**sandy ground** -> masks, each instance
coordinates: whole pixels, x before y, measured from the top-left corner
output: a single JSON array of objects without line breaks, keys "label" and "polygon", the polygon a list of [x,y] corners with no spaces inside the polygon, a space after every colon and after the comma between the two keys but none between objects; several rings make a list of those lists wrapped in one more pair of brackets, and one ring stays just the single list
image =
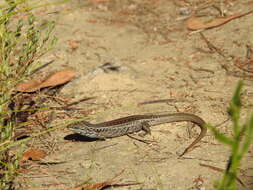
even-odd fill
[{"label": "sandy ground", "polygon": [[[107,1],[72,1],[66,4],[45,8],[40,13],[44,19],[51,19],[56,20],[56,27],[55,34],[59,39],[55,49],[42,58],[42,63],[55,62],[39,72],[47,73],[67,68],[75,71],[77,77],[62,88],[59,97],[77,100],[87,97],[97,97],[91,100],[78,104],[77,107],[87,110],[90,121],[95,123],[135,114],[157,113],[164,112],[185,112],[194,113],[213,125],[219,124],[228,119],[227,108],[238,80],[245,75],[244,100],[247,105],[252,105],[253,75],[244,72],[234,65],[237,60],[246,61],[247,50],[246,45],[253,47],[253,14],[235,20],[219,27],[201,32],[218,50],[213,52],[198,32],[192,32],[186,29],[185,20],[196,10],[199,15],[213,17],[219,15],[218,6],[222,12],[228,15],[250,11],[253,7],[252,1],[227,0],[214,2],[213,6],[204,7],[204,1],[186,1],[152,0],[137,1],[125,0],[120,1],[109,0]],[[49,154],[44,161],[51,162],[64,162],[56,165],[34,165],[29,172],[21,175],[21,189],[33,188],[38,189],[63,189],[73,187],[84,182],[97,183],[109,180],[124,170],[122,174],[116,178],[118,184],[122,183],[139,182],[139,185],[119,187],[112,187],[112,189],[147,190],[163,189],[182,190],[206,190],[213,189],[213,182],[221,177],[221,173],[199,165],[204,164],[221,168],[225,168],[230,150],[216,141],[210,132],[194,150],[179,159],[178,154],[188,146],[198,134],[199,129],[185,122],[152,126],[152,134],[144,139],[154,140],[150,145],[132,139],[126,136],[100,141],[75,140],[71,131],[66,128],[52,133],[47,140],[52,146],[48,150]],[[244,172],[240,172],[240,179],[245,183],[245,187],[238,185],[238,189],[243,190],[253,189],[252,176],[253,154],[252,147],[243,161],[241,168]],[[217,127],[226,134],[231,135],[231,122],[229,121]],[[70,111],[70,117],[64,117],[59,113],[57,123],[81,116]],[[172,99],[167,102],[138,106],[142,101]],[[250,111],[250,106],[245,106],[244,114]],[[104,64],[110,65],[112,68],[103,68]]]}]

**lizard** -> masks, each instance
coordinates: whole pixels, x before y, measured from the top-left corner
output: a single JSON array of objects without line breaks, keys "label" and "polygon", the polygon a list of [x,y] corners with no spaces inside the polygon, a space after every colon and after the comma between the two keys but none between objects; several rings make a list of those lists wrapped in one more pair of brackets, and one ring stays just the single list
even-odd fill
[{"label": "lizard", "polygon": [[150,127],[162,124],[174,122],[179,122],[186,121],[191,122],[197,125],[201,130],[200,134],[198,136],[183,152],[180,157],[191,150],[207,133],[207,129],[205,126],[206,123],[203,119],[196,115],[188,113],[173,113],[171,114],[160,114],[138,115],[133,115],[101,123],[93,124],[84,120],[74,123],[69,126],[74,132],[79,134],[90,138],[101,139],[112,138],[126,135],[141,131],[145,131],[145,133],[151,134]]}]

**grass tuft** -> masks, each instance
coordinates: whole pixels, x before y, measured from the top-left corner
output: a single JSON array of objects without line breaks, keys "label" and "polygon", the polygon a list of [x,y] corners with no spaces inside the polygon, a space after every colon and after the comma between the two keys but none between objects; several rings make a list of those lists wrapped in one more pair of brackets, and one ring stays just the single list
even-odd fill
[{"label": "grass tuft", "polygon": [[[35,1],[19,0],[6,0],[4,5],[0,5],[0,16],[0,90],[0,149],[2,150],[0,156],[0,189],[10,189],[13,181],[18,172],[20,158],[24,150],[24,146],[21,143],[14,147],[17,142],[14,138],[15,128],[19,123],[17,119],[16,108],[16,103],[15,98],[18,94],[15,90],[15,86],[20,82],[27,78],[34,70],[40,66],[38,63],[38,59],[47,52],[52,49],[56,41],[56,38],[52,37],[52,32],[54,28],[54,22],[49,22],[41,26],[37,23],[35,15],[28,11],[33,9]],[[29,3],[33,4],[29,7]]]},{"label": "grass tuft", "polygon": [[243,81],[239,81],[229,107],[228,112],[232,119],[233,125],[233,136],[229,137],[222,134],[216,129],[210,125],[206,125],[213,133],[216,139],[225,145],[229,146],[231,150],[231,154],[228,160],[227,166],[222,179],[218,182],[215,182],[215,188],[219,190],[237,190],[237,183],[236,179],[241,160],[245,154],[248,151],[253,138],[253,117],[252,112],[250,117],[246,123],[241,124],[240,117],[242,105],[241,100],[241,93],[243,85]]}]

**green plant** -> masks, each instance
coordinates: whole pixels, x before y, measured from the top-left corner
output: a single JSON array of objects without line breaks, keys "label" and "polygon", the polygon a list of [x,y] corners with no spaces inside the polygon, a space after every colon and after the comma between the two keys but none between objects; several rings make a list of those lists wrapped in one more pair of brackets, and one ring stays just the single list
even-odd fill
[{"label": "green plant", "polygon": [[52,32],[54,27],[54,23],[50,22],[40,27],[36,22],[36,17],[29,11],[33,8],[26,4],[27,0],[6,0],[6,5],[1,6],[0,13],[0,90],[0,148],[5,150],[0,154],[0,189],[7,189],[10,185],[16,174],[19,163],[20,156],[23,150],[22,145],[11,151],[9,150],[10,144],[15,144],[13,137],[13,130],[17,123],[14,112],[16,112],[15,107],[15,86],[20,82],[29,76],[31,72],[39,66],[37,60],[43,55],[51,49],[56,41],[56,38],[50,38]]},{"label": "green plant", "polygon": [[227,167],[225,171],[222,179],[220,182],[216,182],[215,185],[216,189],[221,190],[233,190],[237,189],[236,179],[237,173],[238,168],[243,157],[248,150],[252,141],[253,137],[253,116],[252,114],[245,124],[241,124],[240,118],[241,108],[242,107],[241,100],[241,93],[243,82],[240,80],[236,89],[228,110],[228,112],[232,119],[233,125],[233,137],[228,137],[222,134],[212,126],[208,125],[207,126],[213,133],[217,140],[224,144],[229,146],[231,150],[231,154],[228,161]]}]

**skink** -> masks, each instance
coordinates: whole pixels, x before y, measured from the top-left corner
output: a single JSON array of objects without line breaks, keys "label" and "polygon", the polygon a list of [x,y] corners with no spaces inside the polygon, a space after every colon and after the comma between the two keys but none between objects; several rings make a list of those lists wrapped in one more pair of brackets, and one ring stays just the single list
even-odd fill
[{"label": "skink", "polygon": [[194,123],[200,127],[201,131],[197,138],[186,148],[180,156],[182,156],[189,151],[206,135],[207,129],[205,126],[205,122],[203,119],[196,115],[188,113],[174,113],[172,114],[161,114],[139,115],[134,115],[113,120],[96,124],[92,124],[86,121],[82,121],[72,124],[69,126],[74,132],[87,137],[101,139],[117,137],[126,135],[140,131],[145,131],[146,133],[150,133],[150,127],[155,126],[161,124],[175,122],[181,122],[186,121]]}]

